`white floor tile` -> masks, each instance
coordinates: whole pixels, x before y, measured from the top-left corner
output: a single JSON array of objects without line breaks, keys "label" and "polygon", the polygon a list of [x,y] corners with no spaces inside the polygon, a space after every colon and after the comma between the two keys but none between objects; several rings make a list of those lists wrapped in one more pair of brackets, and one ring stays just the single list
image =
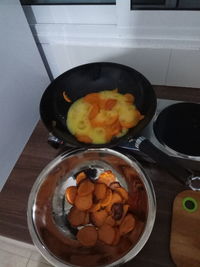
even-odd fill
[{"label": "white floor tile", "polygon": [[35,249],[35,251],[32,251],[30,258],[30,260],[37,261],[39,261],[43,263],[49,264],[45,258],[43,258],[41,254]]},{"label": "white floor tile", "polygon": [[26,267],[29,260],[28,258],[22,257],[18,255],[13,254],[2,250],[0,250],[0,267]]},{"label": "white floor tile", "polygon": [[16,240],[7,238],[0,236],[0,249],[4,251],[24,257],[29,258],[31,256],[32,250],[36,249],[34,247],[34,246],[21,242],[17,241]]},{"label": "white floor tile", "polygon": [[26,267],[51,267],[53,266],[39,261],[29,260],[29,261]]}]

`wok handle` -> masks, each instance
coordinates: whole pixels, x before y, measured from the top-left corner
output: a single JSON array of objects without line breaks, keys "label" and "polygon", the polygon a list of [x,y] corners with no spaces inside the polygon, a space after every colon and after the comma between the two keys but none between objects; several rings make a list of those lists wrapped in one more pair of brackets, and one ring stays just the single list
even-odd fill
[{"label": "wok handle", "polygon": [[147,139],[144,137],[138,137],[135,141],[135,147],[141,151],[142,152],[146,154],[154,160],[161,166],[164,168],[171,174],[180,182],[185,185],[188,185],[190,179],[193,175],[193,174],[190,170],[186,169],[179,164],[176,159],[173,158],[169,156],[160,150],[155,146]]}]

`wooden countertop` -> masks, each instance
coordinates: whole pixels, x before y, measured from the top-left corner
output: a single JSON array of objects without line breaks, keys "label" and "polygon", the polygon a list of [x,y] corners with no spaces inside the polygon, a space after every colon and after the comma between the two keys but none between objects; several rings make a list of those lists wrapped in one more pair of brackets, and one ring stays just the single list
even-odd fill
[{"label": "wooden countertop", "polygon": [[[28,197],[33,184],[38,175],[49,162],[58,155],[59,151],[54,149],[47,144],[48,133],[41,122],[39,122],[23,151],[8,179],[0,195],[0,234],[11,238],[30,243],[32,243],[27,226],[26,213]],[[153,183],[157,199],[157,215],[153,231],[147,243],[140,253],[130,262],[124,265],[125,266],[163,267],[170,266],[175,266],[170,258],[169,248],[171,217],[172,206],[175,196],[185,188],[181,185],[164,170],[162,170],[157,164],[143,163],[142,164]],[[159,98],[174,99],[187,101],[200,102],[200,89],[154,86],[155,90]]]}]

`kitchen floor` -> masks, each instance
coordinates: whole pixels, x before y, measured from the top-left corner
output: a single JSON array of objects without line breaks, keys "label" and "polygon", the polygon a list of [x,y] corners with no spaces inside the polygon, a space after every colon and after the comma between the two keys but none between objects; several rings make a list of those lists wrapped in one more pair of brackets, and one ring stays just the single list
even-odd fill
[{"label": "kitchen floor", "polygon": [[33,245],[31,245],[11,239],[0,236],[0,267],[52,267],[41,255],[36,249]]}]

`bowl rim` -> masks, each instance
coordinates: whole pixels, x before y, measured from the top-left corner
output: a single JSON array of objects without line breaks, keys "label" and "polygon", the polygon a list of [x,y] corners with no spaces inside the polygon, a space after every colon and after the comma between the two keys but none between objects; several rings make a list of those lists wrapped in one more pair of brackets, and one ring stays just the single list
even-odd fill
[{"label": "bowl rim", "polygon": [[111,267],[123,264],[128,261],[134,258],[141,250],[144,246],[148,240],[151,233],[153,229],[154,224],[156,215],[156,198],[154,188],[152,183],[150,179],[141,165],[132,155],[127,154],[125,155],[115,150],[107,148],[92,148],[88,149],[82,148],[77,149],[73,149],[69,151],[64,152],[48,163],[40,173],[35,181],[30,193],[28,201],[27,212],[27,220],[29,232],[31,236],[33,242],[35,246],[42,255],[48,262],[54,266],[61,267],[78,267],[78,265],[68,264],[62,262],[52,253],[46,248],[41,239],[34,224],[33,216],[34,214],[33,206],[40,186],[50,171],[51,171],[60,163],[65,159],[72,156],[82,153],[93,152],[99,152],[108,153],[114,155],[123,159],[131,165],[138,173],[145,187],[147,193],[148,203],[148,214],[144,230],[138,241],[133,248],[128,251],[124,256],[117,260],[109,264],[103,265],[98,265],[98,267]]}]

